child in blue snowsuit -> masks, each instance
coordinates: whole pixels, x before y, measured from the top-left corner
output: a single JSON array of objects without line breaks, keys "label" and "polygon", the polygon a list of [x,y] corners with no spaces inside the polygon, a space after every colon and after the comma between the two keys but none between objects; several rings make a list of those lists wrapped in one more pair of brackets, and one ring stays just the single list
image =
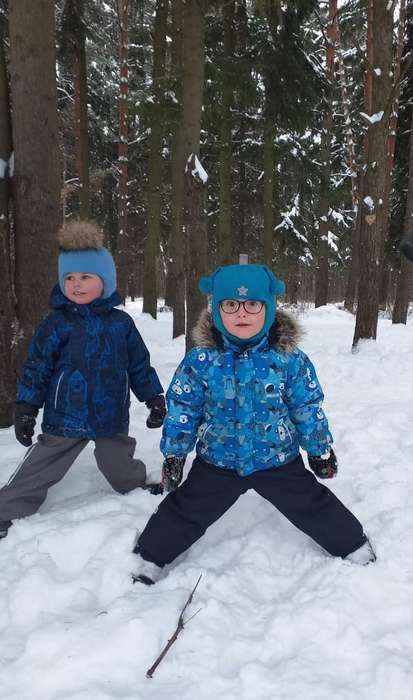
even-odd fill
[{"label": "child in blue snowsuit", "polygon": [[[6,486],[0,490],[0,537],[5,537],[13,520],[35,513],[44,501],[49,488],[62,479],[76,458],[90,440],[95,441],[95,456],[99,469],[116,491],[123,493],[146,485],[146,467],[142,461],[133,458],[136,440],[128,435],[130,390],[150,409],[147,427],[161,427],[165,413],[163,390],[155,370],[151,367],[149,353],[131,317],[125,311],[114,308],[122,302],[116,290],[116,271],[112,255],[103,245],[103,235],[96,225],[86,221],[71,221],[59,233],[58,284],[52,291],[50,304],[52,311],[39,326],[31,342],[18,390],[15,409],[15,434],[20,443],[30,448]],[[37,413],[44,405],[42,433],[31,447]]]},{"label": "child in blue snowsuit", "polygon": [[[139,557],[133,579],[150,585],[159,579],[163,568],[191,546],[247,489],[253,489],[269,501],[297,527],[308,535],[332,555],[360,563],[374,561],[375,555],[359,521],[305,466],[299,451],[300,447],[307,452],[309,465],[318,478],[331,478],[337,473],[337,465],[326,417],[321,407],[323,394],[312,363],[297,346],[299,330],[295,321],[286,313],[276,309],[276,296],[284,292],[284,284],[264,265],[232,265],[218,268],[211,277],[201,279],[200,291],[212,295],[212,314],[204,312],[194,334],[196,345],[185,357],[175,373],[167,393],[168,412],[164,423],[161,450],[164,454],[163,479],[165,489],[171,491],[151,517],[137,541],[134,551]],[[187,478],[178,489],[186,456],[196,444],[196,456]]]}]

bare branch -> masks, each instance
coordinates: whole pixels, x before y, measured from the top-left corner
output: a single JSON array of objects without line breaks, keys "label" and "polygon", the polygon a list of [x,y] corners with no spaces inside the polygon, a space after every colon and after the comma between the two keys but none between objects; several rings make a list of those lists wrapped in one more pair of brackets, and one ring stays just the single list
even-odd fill
[{"label": "bare branch", "polygon": [[152,678],[155,671],[169,650],[172,645],[176,640],[179,634],[184,628],[185,624],[195,617],[195,616],[200,610],[196,611],[188,620],[184,621],[184,614],[186,610],[191,603],[196,590],[202,577],[201,573],[185,604],[181,611],[176,628],[171,638],[170,638],[162,651],[146,674],[146,678]]}]

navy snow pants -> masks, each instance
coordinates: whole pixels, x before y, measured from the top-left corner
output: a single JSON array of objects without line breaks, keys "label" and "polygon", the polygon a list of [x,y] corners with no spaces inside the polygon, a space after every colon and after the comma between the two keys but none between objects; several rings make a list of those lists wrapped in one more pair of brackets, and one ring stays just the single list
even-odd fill
[{"label": "navy snow pants", "polygon": [[209,526],[222,516],[237,500],[241,494],[252,488],[271,503],[294,525],[309,536],[332,555],[344,557],[359,548],[364,542],[363,526],[357,519],[327,487],[317,481],[313,473],[306,469],[302,457],[297,458],[283,466],[255,472],[248,476],[239,476],[236,471],[223,469],[207,463],[199,457],[195,458],[187,478],[178,489],[168,494],[151,517],[139,538],[134,551],[140,553],[143,558],[160,566],[170,563],[201,537]]}]

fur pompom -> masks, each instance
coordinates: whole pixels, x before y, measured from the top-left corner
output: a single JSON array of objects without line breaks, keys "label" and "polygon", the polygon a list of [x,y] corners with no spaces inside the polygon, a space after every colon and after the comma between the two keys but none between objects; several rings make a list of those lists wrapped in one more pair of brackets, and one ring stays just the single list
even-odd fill
[{"label": "fur pompom", "polygon": [[77,220],[71,220],[64,224],[58,232],[58,244],[61,250],[70,250],[99,249],[104,248],[104,239],[103,232],[98,225],[92,222]]}]

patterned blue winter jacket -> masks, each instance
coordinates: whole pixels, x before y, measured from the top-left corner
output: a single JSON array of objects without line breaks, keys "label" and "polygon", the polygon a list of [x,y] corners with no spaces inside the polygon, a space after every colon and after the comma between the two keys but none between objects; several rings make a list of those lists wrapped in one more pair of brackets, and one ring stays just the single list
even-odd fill
[{"label": "patterned blue winter jacket", "polygon": [[39,326],[31,342],[18,389],[16,401],[27,403],[40,408],[44,405],[42,432],[73,438],[93,439],[128,432],[129,420],[130,388],[140,401],[147,401],[163,391],[156,372],[150,365],[149,353],[132,319],[126,312],[113,308],[122,302],[117,292],[106,299],[98,299],[90,304],[80,305],[69,301],[56,285],[51,295],[50,304],[52,311]]},{"label": "patterned blue winter jacket", "polygon": [[269,334],[255,345],[242,349],[221,336],[213,326],[211,315],[204,311],[194,332],[194,339],[197,344],[185,357],[175,373],[167,393],[168,413],[164,423],[161,450],[165,456],[186,456],[196,444],[196,453],[206,461],[219,467],[236,470],[240,475],[245,476],[255,471],[279,466],[292,460],[298,455],[300,446],[311,455],[318,456],[326,452],[332,442],[327,420],[321,406],[324,397],[313,366],[307,356],[296,346],[301,332],[295,320],[284,311],[277,310],[277,320]]}]

